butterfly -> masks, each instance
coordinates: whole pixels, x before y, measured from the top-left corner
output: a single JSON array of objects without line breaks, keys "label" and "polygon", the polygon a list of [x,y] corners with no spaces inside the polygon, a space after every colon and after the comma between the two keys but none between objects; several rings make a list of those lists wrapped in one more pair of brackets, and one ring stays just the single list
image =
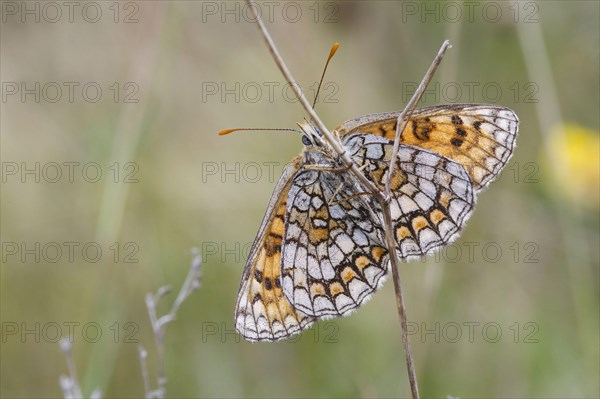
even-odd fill
[{"label": "butterfly", "polygon": [[[367,301],[382,284],[390,271],[389,253],[385,244],[381,206],[341,161],[313,123],[301,123],[303,151],[285,167],[272,195],[243,272],[235,309],[235,329],[248,341],[271,341],[280,340],[302,331],[319,319],[348,315]],[[390,207],[399,260],[432,254],[456,239],[472,212],[477,194],[496,178],[513,153],[519,121],[513,110],[499,106],[466,104],[427,107],[414,110],[401,133],[398,157],[390,182],[392,197]],[[340,140],[351,159],[374,185],[383,191],[388,175],[399,112],[368,115],[347,121],[338,126],[333,133]]]}]

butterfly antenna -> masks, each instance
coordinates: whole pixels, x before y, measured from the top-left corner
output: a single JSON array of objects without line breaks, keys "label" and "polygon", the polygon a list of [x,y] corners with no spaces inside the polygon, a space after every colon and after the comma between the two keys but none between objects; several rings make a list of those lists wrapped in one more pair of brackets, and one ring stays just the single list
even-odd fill
[{"label": "butterfly antenna", "polygon": [[302,132],[296,129],[288,128],[235,128],[231,129],[227,129],[221,130],[217,133],[220,135],[225,135],[238,131],[290,131],[302,134]]},{"label": "butterfly antenna", "polygon": [[313,110],[314,109],[317,101],[320,90],[325,74],[326,71],[330,61],[336,52],[340,45],[337,41],[331,48],[330,53],[325,65],[317,90],[312,106]]}]

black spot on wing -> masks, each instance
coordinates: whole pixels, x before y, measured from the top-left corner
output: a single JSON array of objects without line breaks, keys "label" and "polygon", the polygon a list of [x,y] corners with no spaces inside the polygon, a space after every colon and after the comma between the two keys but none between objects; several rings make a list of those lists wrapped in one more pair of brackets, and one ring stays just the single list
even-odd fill
[{"label": "black spot on wing", "polygon": [[265,278],[264,283],[265,289],[270,290],[272,289],[272,283],[270,278]]},{"label": "black spot on wing", "polygon": [[452,115],[451,120],[453,124],[455,124],[462,125],[463,123],[462,119],[457,115]]},{"label": "black spot on wing", "polygon": [[450,141],[453,146],[459,147],[463,144],[463,140],[456,138],[452,138]]}]

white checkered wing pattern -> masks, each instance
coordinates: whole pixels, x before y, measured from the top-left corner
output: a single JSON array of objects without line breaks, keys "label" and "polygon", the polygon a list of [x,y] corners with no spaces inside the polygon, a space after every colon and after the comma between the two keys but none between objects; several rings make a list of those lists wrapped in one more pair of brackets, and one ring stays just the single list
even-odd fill
[{"label": "white checkered wing pattern", "polygon": [[[288,196],[282,254],[282,281],[283,293],[295,309],[311,317],[321,317],[347,315],[369,299],[372,293],[380,287],[389,269],[389,260],[382,229],[383,219],[380,206],[362,187],[350,172],[343,169],[316,151],[306,154],[305,165],[294,176]],[[472,211],[474,203],[473,186],[464,167],[436,153],[401,144],[397,164],[391,183],[393,195],[391,210],[394,231],[400,258],[405,259],[432,253],[455,239]],[[382,189],[387,177],[393,142],[381,136],[356,134],[344,137],[344,144],[355,163],[362,167],[367,177]]]},{"label": "white checkered wing pattern", "polygon": [[282,282],[283,292],[295,309],[309,316],[321,317],[346,315],[369,299],[370,295],[381,285],[389,267],[389,260],[383,244],[383,235],[372,196],[357,195],[360,187],[347,171],[335,170],[336,164],[315,150],[306,154],[308,164],[296,174],[288,195],[285,231],[282,252]]},{"label": "white checkered wing pattern", "polygon": [[[414,256],[418,257],[432,253],[454,240],[464,226],[474,207],[474,188],[467,172],[463,166],[443,156],[427,150],[407,145],[400,144],[397,164],[391,181],[392,201],[390,206],[394,232],[398,245],[400,259],[406,259]],[[365,174],[383,191],[387,178],[393,145],[392,141],[380,136],[359,134],[344,137],[344,143],[356,163],[364,168]]]}]

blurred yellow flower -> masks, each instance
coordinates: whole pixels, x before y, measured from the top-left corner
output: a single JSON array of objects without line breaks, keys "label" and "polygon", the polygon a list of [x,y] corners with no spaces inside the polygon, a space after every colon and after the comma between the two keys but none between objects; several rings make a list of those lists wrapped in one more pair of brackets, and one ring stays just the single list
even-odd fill
[{"label": "blurred yellow flower", "polygon": [[542,156],[552,176],[550,191],[586,208],[599,210],[600,206],[600,132],[596,131],[574,124],[567,124],[553,128],[551,132],[549,142],[548,152]]}]

